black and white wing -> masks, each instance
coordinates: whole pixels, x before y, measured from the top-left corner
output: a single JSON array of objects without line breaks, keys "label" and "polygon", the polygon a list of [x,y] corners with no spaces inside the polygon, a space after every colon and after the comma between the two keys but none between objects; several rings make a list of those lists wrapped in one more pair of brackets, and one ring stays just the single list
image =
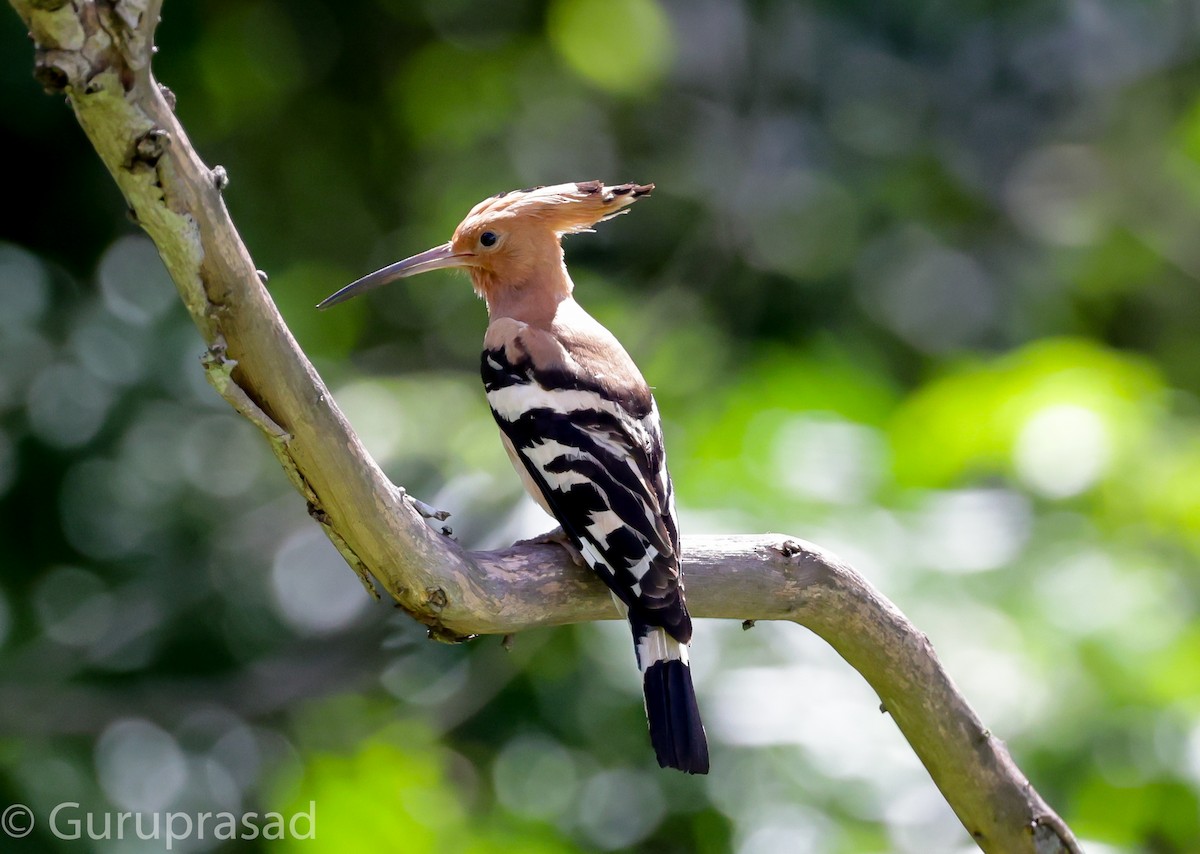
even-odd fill
[{"label": "black and white wing", "polygon": [[485,350],[482,360],[482,372],[489,405],[508,444],[536,489],[535,495],[559,522],[586,560],[627,608],[650,625],[664,627],[673,638],[687,644],[692,632],[682,594],[679,569],[679,535],[657,408],[647,388],[643,394],[622,394],[600,379],[558,369],[539,369],[523,354],[510,362],[504,347]]}]

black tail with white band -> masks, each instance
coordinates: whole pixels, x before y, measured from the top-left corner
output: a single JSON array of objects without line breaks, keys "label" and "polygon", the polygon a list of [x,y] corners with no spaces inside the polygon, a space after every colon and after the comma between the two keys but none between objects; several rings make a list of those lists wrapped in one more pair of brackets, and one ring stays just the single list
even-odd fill
[{"label": "black tail with white band", "polygon": [[660,766],[674,768],[693,774],[706,774],[709,769],[708,747],[695,695],[686,646],[668,635],[664,629],[631,623],[638,655],[638,663],[643,675],[645,706],[651,740]]}]

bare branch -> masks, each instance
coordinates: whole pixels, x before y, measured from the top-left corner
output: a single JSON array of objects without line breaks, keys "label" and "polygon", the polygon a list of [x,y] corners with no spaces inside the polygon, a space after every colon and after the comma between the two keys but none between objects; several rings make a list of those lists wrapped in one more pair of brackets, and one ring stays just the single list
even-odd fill
[{"label": "bare branch", "polygon": [[[47,89],[65,92],[82,126],[140,223],[154,241],[209,349],[204,363],[211,382],[236,409],[259,427],[312,514],[373,593],[372,576],[439,640],[616,616],[604,588],[556,547],[525,545],[495,552],[468,553],[430,528],[401,488],[390,483],[364,449],[282,321],[223,204],[224,169],[203,164],[173,113],[173,99],[151,76],[150,57],[160,1],[10,0],[36,41],[35,76]],[[694,615],[744,620],[791,619],[821,635],[869,682],[981,849],[996,852],[1075,852],[1079,849],[1067,826],[1050,810],[956,689],[925,636],[851,568],[818,547],[778,535],[684,538],[689,603]]]}]

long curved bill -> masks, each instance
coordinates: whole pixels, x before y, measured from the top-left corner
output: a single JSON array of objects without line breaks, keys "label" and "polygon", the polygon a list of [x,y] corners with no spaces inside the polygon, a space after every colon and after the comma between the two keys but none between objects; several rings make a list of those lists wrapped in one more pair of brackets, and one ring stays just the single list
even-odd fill
[{"label": "long curved bill", "polygon": [[438,269],[469,266],[469,260],[472,256],[468,254],[455,254],[450,243],[447,243],[394,263],[361,278],[344,287],[317,305],[317,309],[325,309],[348,300],[358,295],[382,286],[395,280]]}]

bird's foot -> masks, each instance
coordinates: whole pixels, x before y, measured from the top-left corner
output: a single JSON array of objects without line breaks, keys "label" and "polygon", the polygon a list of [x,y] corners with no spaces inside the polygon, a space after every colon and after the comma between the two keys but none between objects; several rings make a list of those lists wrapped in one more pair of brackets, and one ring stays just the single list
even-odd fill
[{"label": "bird's foot", "polygon": [[557,544],[566,550],[575,564],[582,567],[587,565],[582,555],[561,526],[539,536],[519,541],[516,545],[532,544]]}]

